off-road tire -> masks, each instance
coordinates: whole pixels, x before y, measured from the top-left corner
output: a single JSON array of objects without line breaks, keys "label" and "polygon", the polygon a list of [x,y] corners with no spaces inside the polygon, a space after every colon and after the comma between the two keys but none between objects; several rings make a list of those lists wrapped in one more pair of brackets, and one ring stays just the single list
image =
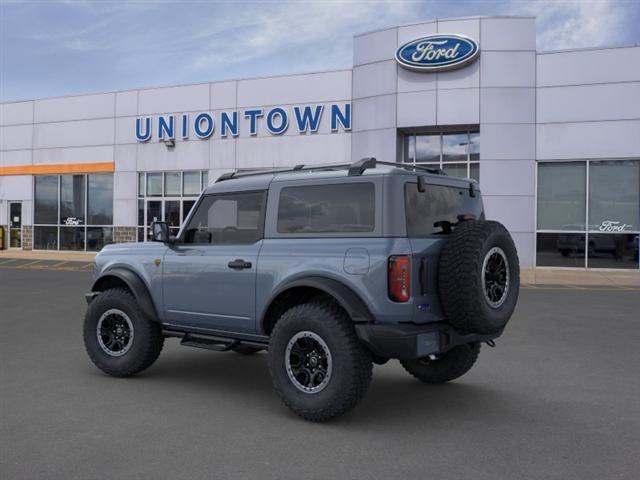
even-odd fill
[{"label": "off-road tire", "polygon": [[253,355],[265,349],[243,345],[239,345],[237,346],[232,348],[231,350],[236,353],[243,355]]},{"label": "off-road tire", "polygon": [[[119,377],[127,377],[139,373],[153,364],[158,357],[163,347],[164,339],[159,324],[147,318],[137,303],[135,298],[129,290],[121,288],[117,288],[104,291],[92,300],[86,312],[83,329],[84,342],[86,350],[92,362],[102,371],[112,376]],[[127,315],[133,324],[133,337],[130,348],[126,353],[118,357],[111,356],[102,349],[99,343],[97,333],[97,325],[102,314],[111,309],[119,309]]]},{"label": "off-road tire", "polygon": [[[501,332],[510,318],[515,308],[519,292],[519,263],[515,245],[507,229],[500,222],[490,221],[462,221],[449,236],[442,249],[438,267],[438,289],[441,306],[448,321],[454,328],[464,333],[493,334]],[[502,304],[496,307],[492,306],[485,297],[483,286],[483,266],[485,259],[494,247],[500,248],[508,261],[508,287]]]},{"label": "off-road tire", "polygon": [[480,349],[480,343],[459,345],[450,350],[435,360],[426,359],[401,360],[400,362],[406,371],[416,378],[426,383],[433,384],[437,384],[447,382],[460,377],[470,370],[475,363],[478,357]]},{"label": "off-road tire", "polygon": [[[370,356],[358,340],[351,319],[341,307],[331,302],[313,302],[295,306],[285,312],[278,320],[271,334],[268,359],[269,369],[275,390],[287,406],[298,415],[307,420],[319,422],[341,415],[354,407],[366,395],[372,376],[372,362]],[[288,343],[297,333],[309,331],[319,336],[326,343],[332,358],[332,374],[325,388],[317,393],[308,393],[300,391],[289,377],[286,370],[285,357]]]}]

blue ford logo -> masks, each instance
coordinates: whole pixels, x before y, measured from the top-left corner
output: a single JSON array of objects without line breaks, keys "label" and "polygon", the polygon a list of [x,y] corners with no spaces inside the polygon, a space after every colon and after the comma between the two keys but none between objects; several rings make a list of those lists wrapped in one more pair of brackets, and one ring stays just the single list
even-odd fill
[{"label": "blue ford logo", "polygon": [[474,61],[479,56],[479,45],[473,40],[464,36],[452,34],[435,34],[414,40],[401,46],[396,52],[396,60],[402,66],[410,70],[428,72],[441,71],[459,68]]}]

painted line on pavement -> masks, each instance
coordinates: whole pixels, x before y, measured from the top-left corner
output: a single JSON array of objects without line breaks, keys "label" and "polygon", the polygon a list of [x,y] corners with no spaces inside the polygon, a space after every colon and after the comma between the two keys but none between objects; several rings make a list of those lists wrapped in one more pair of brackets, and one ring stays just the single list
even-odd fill
[{"label": "painted line on pavement", "polygon": [[44,260],[36,260],[34,261],[18,265],[14,268],[31,268],[32,265],[35,265],[42,262]]},{"label": "painted line on pavement", "polygon": [[[61,271],[82,271],[86,272],[91,270],[89,268],[93,264],[83,264],[79,266],[68,265],[74,263],[66,261],[64,262],[60,262],[52,265],[42,264],[38,264],[30,263],[25,265],[21,264],[13,264],[5,265],[4,263],[0,263],[0,269],[13,269],[36,270]],[[68,266],[62,266],[66,264]]]},{"label": "painted line on pavement", "polygon": [[52,268],[56,268],[66,264],[70,262],[67,261],[64,261],[57,263],[53,265],[48,265],[48,267]]},{"label": "painted line on pavement", "polygon": [[3,265],[12,262],[18,261],[20,259],[16,259],[12,258],[10,259],[6,259],[0,262],[0,265]]}]

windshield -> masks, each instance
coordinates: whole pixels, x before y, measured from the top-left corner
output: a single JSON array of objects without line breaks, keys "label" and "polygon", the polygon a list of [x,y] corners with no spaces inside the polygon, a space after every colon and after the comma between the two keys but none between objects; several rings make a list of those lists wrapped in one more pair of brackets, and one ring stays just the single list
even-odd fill
[{"label": "windshield", "polygon": [[419,191],[417,183],[406,183],[405,188],[405,203],[407,226],[407,233],[409,237],[421,237],[450,233],[450,228],[458,222],[458,215],[467,214],[474,214],[476,219],[484,219],[484,214],[480,192],[476,190],[474,198],[470,196],[469,188],[452,187],[426,184],[424,193]]}]

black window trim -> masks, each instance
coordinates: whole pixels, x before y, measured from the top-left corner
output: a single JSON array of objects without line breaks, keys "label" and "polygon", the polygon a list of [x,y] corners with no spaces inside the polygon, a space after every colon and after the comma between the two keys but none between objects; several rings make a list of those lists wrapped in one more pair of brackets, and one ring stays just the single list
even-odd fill
[{"label": "black window trim", "polygon": [[[175,244],[182,246],[201,246],[216,247],[225,246],[254,245],[258,242],[264,239],[265,221],[266,209],[268,197],[268,189],[258,189],[256,190],[244,190],[229,192],[214,193],[201,195],[191,210],[180,231]],[[184,237],[186,234],[188,224],[197,211],[200,205],[206,198],[213,197],[222,197],[236,195],[251,194],[262,193],[263,199],[261,210],[259,214],[258,229],[258,236],[255,242],[251,243],[226,243],[222,244],[216,243],[184,243]]]}]

